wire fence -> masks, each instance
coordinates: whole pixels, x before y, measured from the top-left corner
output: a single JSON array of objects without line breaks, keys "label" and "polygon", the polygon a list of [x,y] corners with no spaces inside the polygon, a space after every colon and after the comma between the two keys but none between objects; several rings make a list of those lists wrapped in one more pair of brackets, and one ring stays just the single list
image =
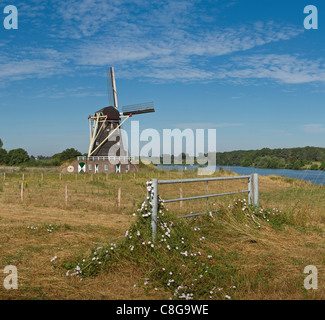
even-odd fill
[{"label": "wire fence", "polygon": [[[3,172],[0,178],[0,203],[7,205],[24,204],[25,206],[32,205],[30,206],[66,209],[74,209],[93,210],[109,212],[115,211],[120,207],[135,207],[142,199],[141,194],[143,194],[144,183],[137,183],[135,175],[101,174],[92,175],[84,174],[67,174],[53,173],[49,174],[37,172],[30,172],[26,173],[16,172]],[[132,184],[124,182],[133,180]]]}]

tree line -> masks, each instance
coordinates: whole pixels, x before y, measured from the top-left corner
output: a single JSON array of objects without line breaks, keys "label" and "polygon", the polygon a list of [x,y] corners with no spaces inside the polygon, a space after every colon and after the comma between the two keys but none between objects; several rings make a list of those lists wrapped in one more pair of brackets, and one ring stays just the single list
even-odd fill
[{"label": "tree line", "polygon": [[70,160],[75,160],[76,157],[83,155],[79,151],[73,148],[69,148],[65,150],[60,153],[55,154],[51,156],[44,156],[40,155],[36,157],[34,156],[29,156],[28,152],[21,148],[15,149],[8,151],[3,148],[3,143],[0,138],[0,165],[15,166],[31,166],[40,167],[55,166],[59,166],[66,162]]},{"label": "tree line", "polygon": [[219,153],[216,153],[216,161],[217,165],[222,165],[264,168],[281,169],[290,169],[299,170],[303,169],[320,170],[325,170],[325,148],[313,147],[306,146],[308,147],[296,148],[292,148],[274,149],[264,148],[260,150],[251,150],[245,151],[243,150]]},{"label": "tree line", "polygon": [[[273,149],[265,148],[258,150],[242,150],[226,152],[220,152],[216,153],[216,164],[220,166],[237,166],[263,168],[278,169],[290,169],[299,170],[303,169],[320,170],[325,170],[325,148],[307,146],[300,148],[293,148]],[[69,148],[59,153],[49,156],[42,156],[40,155],[36,157],[28,155],[27,151],[21,148],[15,149],[8,151],[4,149],[2,140],[0,138],[0,165],[17,166],[59,166],[68,161],[73,160],[82,155],[79,151],[73,148]],[[179,156],[186,165],[186,154],[183,153]],[[175,157],[171,154],[171,162],[174,163]],[[161,164],[163,159],[161,158]]]}]

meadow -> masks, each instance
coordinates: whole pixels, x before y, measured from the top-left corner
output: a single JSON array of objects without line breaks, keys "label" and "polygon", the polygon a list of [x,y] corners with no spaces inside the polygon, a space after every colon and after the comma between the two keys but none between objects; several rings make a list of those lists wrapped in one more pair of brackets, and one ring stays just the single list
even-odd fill
[{"label": "meadow", "polygon": [[[60,174],[58,169],[18,169],[12,172],[11,168],[5,168],[0,176],[0,276],[6,265],[15,265],[18,270],[18,290],[7,290],[2,287],[0,278],[0,300],[33,299],[68,300],[83,299],[135,300],[171,299],[324,299],[325,257],[324,226],[325,188],[301,181],[278,176],[260,177],[260,208],[256,209],[248,205],[244,195],[223,197],[199,200],[168,204],[160,206],[159,228],[155,242],[151,240],[150,215],[147,200],[147,181],[153,178],[164,179],[176,179],[198,177],[195,171],[184,172],[143,169],[136,173],[86,175]],[[184,197],[207,194],[206,183],[183,184],[159,186],[159,194],[162,199],[177,198],[182,193]],[[219,181],[209,183],[209,193],[220,193],[247,189],[247,181]],[[306,265],[315,265],[318,269],[318,290],[306,290],[302,284],[306,276],[303,272]],[[208,213],[204,216],[186,219],[181,216],[204,211]],[[230,172],[217,171],[214,176],[236,175]],[[23,200],[21,196],[22,183],[24,188]]]}]

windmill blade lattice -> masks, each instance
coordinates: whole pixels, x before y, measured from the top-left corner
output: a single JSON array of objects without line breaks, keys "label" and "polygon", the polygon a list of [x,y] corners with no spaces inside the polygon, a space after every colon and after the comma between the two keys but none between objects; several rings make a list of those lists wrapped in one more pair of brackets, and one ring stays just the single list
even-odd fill
[{"label": "windmill blade lattice", "polygon": [[155,112],[154,105],[154,103],[152,102],[146,102],[148,103],[143,103],[125,106],[123,107],[122,108],[123,115],[128,115],[133,114],[131,115],[140,114]]}]

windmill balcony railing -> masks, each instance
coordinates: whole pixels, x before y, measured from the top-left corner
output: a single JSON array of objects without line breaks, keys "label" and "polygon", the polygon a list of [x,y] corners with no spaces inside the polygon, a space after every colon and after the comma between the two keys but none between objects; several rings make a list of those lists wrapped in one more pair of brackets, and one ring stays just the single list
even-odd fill
[{"label": "windmill balcony railing", "polygon": [[116,162],[117,161],[122,162],[126,162],[130,161],[133,162],[135,161],[135,157],[127,156],[89,156],[91,157],[85,156],[80,156],[76,159],[79,161],[112,161]]}]

